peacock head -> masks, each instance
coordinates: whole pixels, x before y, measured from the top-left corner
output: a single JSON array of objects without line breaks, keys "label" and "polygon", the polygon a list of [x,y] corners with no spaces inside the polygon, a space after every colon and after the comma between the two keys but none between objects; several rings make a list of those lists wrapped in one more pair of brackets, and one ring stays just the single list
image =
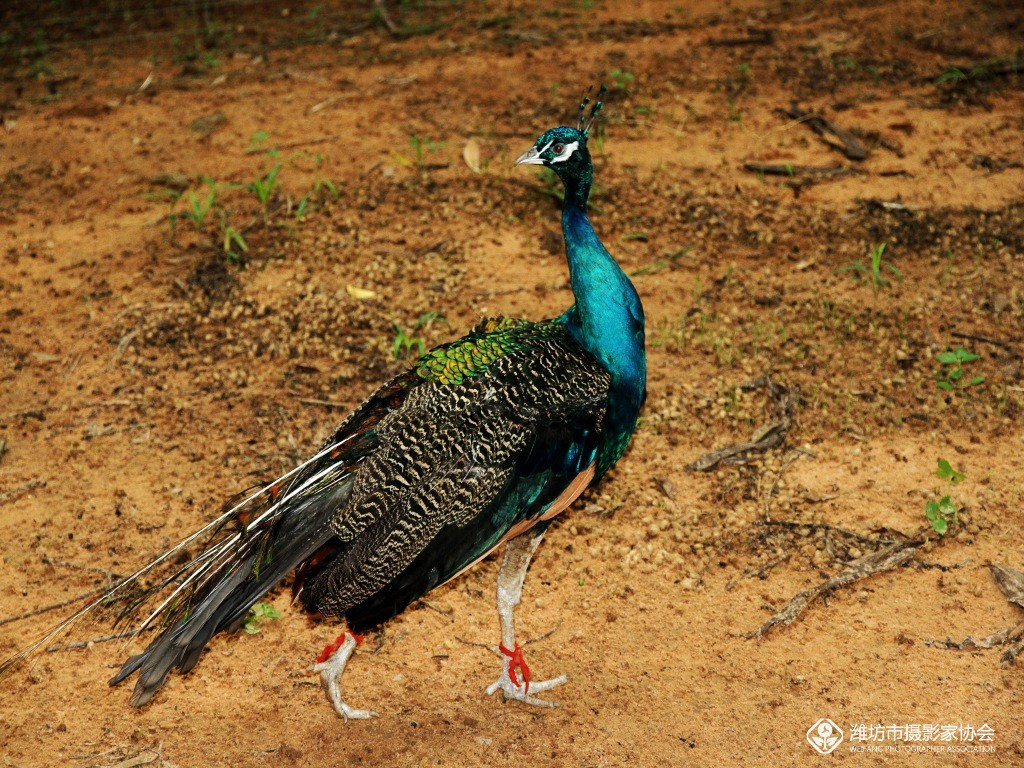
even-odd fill
[{"label": "peacock head", "polygon": [[591,128],[604,105],[602,99],[607,89],[602,85],[588,115],[586,109],[591,102],[588,96],[581,100],[579,122],[577,127],[561,126],[550,129],[540,136],[534,145],[518,158],[515,165],[543,165],[554,171],[567,187],[574,187],[583,182],[588,189],[592,172],[592,161],[586,145]]},{"label": "peacock head", "polygon": [[535,144],[518,158],[515,165],[542,165],[549,168],[562,178],[563,182],[567,181],[567,177],[578,177],[592,161],[586,147],[588,137],[586,132],[569,126],[560,126],[547,131],[539,137]]}]

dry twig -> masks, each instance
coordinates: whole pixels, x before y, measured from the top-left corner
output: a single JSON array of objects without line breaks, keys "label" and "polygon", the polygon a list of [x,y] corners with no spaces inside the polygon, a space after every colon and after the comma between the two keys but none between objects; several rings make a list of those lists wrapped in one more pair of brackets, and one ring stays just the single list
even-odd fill
[{"label": "dry twig", "polygon": [[855,539],[859,542],[877,547],[892,544],[893,540],[881,540],[862,535],[854,531],[824,523],[817,523],[783,520],[760,520],[753,523],[758,526],[769,526],[799,529],[804,528],[815,530],[822,530],[837,533]]},{"label": "dry twig", "polygon": [[895,543],[875,553],[868,555],[850,563],[844,570],[820,584],[799,593],[789,600],[782,610],[778,611],[756,630],[741,636],[748,639],[755,638],[759,639],[777,625],[788,625],[803,612],[805,608],[815,600],[825,596],[840,588],[877,574],[891,570],[904,564],[914,557],[918,546],[924,543],[926,534],[931,528],[924,528],[913,537]]},{"label": "dry twig", "polygon": [[[963,641],[957,642],[948,637],[944,641],[925,639],[925,644],[932,647],[957,650],[988,649],[1004,645],[1008,642],[1019,640],[1024,636],[1024,622],[1015,627],[1002,629],[985,638],[976,639],[972,636],[967,636]],[[1021,651],[1019,647],[1014,656]],[[1003,658],[1006,660],[1006,653]]]},{"label": "dry twig", "polygon": [[14,488],[8,491],[0,492],[0,504],[15,499],[28,492],[38,487],[46,485],[46,481],[42,479],[37,478]]},{"label": "dry twig", "polygon": [[[788,110],[776,110],[782,115],[805,124],[822,137],[826,144],[843,152],[846,157],[852,160],[861,161],[867,159],[868,151],[852,133],[830,122],[820,115],[805,111],[799,107],[797,103],[793,102]],[[840,146],[828,140],[827,135],[833,136],[840,141]]]},{"label": "dry twig", "polygon": [[991,563],[989,567],[994,579],[1008,600],[1024,609],[1024,573],[1016,569]]},{"label": "dry twig", "polygon": [[140,630],[136,628],[129,629],[118,633],[110,634],[87,640],[64,643],[64,644],[48,646],[44,649],[47,653],[86,648],[96,644],[132,637],[142,633],[158,629],[158,627],[151,626]]},{"label": "dry twig", "polygon": [[731,446],[715,450],[703,455],[686,468],[692,471],[709,471],[724,462],[738,463],[746,460],[748,453],[767,451],[781,444],[792,422],[792,412],[793,408],[792,397],[787,388],[772,381],[769,376],[765,375],[752,381],[739,385],[740,389],[748,391],[763,387],[767,388],[770,397],[775,401],[777,420],[758,429],[752,436],[751,440]]},{"label": "dry twig", "polygon": [[390,34],[397,37],[401,36],[401,30],[390,17],[383,0],[374,0],[373,5],[374,9],[380,20],[384,25]]},{"label": "dry twig", "polygon": [[110,586],[104,586],[53,604],[37,608],[17,615],[4,618],[0,618],[0,625],[3,625],[59,609],[94,596],[107,592]]},{"label": "dry twig", "polygon": [[770,510],[771,500],[776,491],[784,473],[793,463],[802,456],[814,456],[813,453],[803,448],[798,448],[794,450],[785,458],[765,496],[764,505],[764,520],[770,520]]},{"label": "dry twig", "polygon": [[731,591],[741,580],[757,578],[764,580],[772,570],[779,565],[789,560],[792,556],[794,552],[789,552],[767,563],[763,566],[753,571],[747,571],[741,576],[731,580],[726,585],[726,590]]},{"label": "dry twig", "polygon": [[805,166],[786,164],[777,164],[748,162],[744,164],[744,169],[750,171],[767,175],[787,176],[792,178],[801,177],[810,177],[817,180],[843,177],[856,173],[853,169],[843,166]]},{"label": "dry twig", "polygon": [[718,47],[737,47],[755,45],[770,45],[774,44],[775,32],[771,29],[752,29],[747,30],[747,37],[739,37],[715,39],[708,40],[708,45]]}]

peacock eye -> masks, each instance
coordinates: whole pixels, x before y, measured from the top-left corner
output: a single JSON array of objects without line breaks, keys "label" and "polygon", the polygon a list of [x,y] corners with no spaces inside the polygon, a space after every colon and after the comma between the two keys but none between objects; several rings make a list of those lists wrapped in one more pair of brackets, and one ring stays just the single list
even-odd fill
[{"label": "peacock eye", "polygon": [[552,150],[556,156],[562,154],[566,146],[560,142],[553,145]]}]

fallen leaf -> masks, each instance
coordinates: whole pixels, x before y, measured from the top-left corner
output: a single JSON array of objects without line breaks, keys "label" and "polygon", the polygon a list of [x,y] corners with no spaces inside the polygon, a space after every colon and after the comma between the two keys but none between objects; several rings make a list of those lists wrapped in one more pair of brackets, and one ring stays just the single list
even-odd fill
[{"label": "fallen leaf", "polygon": [[476,138],[470,138],[465,145],[463,151],[463,157],[466,163],[474,173],[481,173],[480,162],[480,146]]},{"label": "fallen leaf", "polygon": [[1024,573],[1016,569],[991,563],[990,570],[998,585],[1008,600],[1024,608]]},{"label": "fallen leaf", "polygon": [[375,291],[358,287],[351,285],[346,285],[346,290],[349,295],[358,300],[366,300],[375,298],[377,295]]},{"label": "fallen leaf", "polygon": [[204,136],[208,136],[224,124],[228,122],[227,116],[219,110],[195,119],[189,123],[189,129]]},{"label": "fallen leaf", "polygon": [[155,761],[161,756],[156,752],[149,752],[148,754],[142,753],[134,757],[126,759],[109,767],[112,768],[136,768],[139,766],[146,765]]},{"label": "fallen leaf", "polygon": [[653,479],[658,490],[668,499],[674,499],[675,491],[674,483],[670,479],[655,476]]}]

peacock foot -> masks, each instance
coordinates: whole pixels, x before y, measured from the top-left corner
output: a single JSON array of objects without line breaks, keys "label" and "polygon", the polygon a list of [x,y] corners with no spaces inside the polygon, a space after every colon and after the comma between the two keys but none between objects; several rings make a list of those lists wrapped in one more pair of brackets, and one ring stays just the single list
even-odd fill
[{"label": "peacock foot", "polygon": [[326,692],[336,712],[347,721],[351,719],[367,719],[378,716],[376,712],[365,709],[356,709],[348,705],[343,699],[340,688],[340,680],[347,664],[361,638],[354,633],[345,631],[334,642],[326,647],[318,658],[311,671],[320,673],[322,686]]},{"label": "peacock foot", "polygon": [[514,700],[535,706],[550,707],[559,706],[556,702],[549,701],[531,696],[530,693],[543,693],[567,682],[569,678],[565,675],[542,681],[531,681],[530,669],[525,660],[522,647],[516,642],[514,649],[510,650],[502,643],[497,647],[503,657],[502,672],[499,678],[486,689],[486,695],[492,695],[500,689],[505,700]]}]

